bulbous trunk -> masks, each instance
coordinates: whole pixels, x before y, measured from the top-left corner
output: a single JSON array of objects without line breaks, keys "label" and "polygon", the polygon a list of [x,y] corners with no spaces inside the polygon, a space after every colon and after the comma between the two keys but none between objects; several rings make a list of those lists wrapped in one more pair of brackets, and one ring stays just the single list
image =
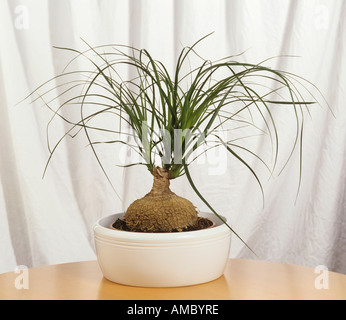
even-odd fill
[{"label": "bulbous trunk", "polygon": [[125,214],[125,221],[128,228],[133,231],[150,232],[169,232],[175,230],[179,230],[189,226],[193,226],[198,220],[197,212],[195,206],[188,200],[178,196],[169,189],[170,183],[169,172],[164,169],[155,167],[153,173],[154,180],[152,189],[146,196],[133,202],[128,208]]}]

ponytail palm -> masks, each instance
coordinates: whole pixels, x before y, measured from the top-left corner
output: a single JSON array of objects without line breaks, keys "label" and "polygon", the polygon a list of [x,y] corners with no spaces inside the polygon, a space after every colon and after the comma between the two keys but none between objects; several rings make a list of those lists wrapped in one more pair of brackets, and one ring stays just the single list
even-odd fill
[{"label": "ponytail palm", "polygon": [[[76,58],[84,57],[92,66],[92,71],[67,71],[53,80],[77,76],[77,80],[66,80],[61,86],[69,86],[57,97],[63,100],[58,109],[54,110],[54,117],[59,117],[73,126],[59,141],[52,150],[52,155],[64,137],[71,134],[72,129],[78,129],[77,133],[84,132],[95,155],[105,173],[95,149],[95,143],[117,143],[126,144],[139,154],[141,161],[129,165],[145,165],[153,177],[154,183],[151,191],[143,198],[137,200],[128,207],[124,219],[129,230],[148,232],[165,232],[182,230],[197,223],[198,213],[195,207],[190,201],[175,194],[169,188],[170,181],[185,175],[196,193],[217,216],[222,219],[199,191],[192,178],[189,167],[199,156],[203,155],[213,148],[223,148],[250,171],[263,194],[263,188],[259,177],[244,153],[258,160],[271,172],[277,166],[279,151],[278,121],[276,117],[276,108],[289,108],[293,116],[294,135],[292,139],[292,149],[287,159],[291,158],[293,152],[297,147],[301,153],[304,115],[314,100],[302,78],[290,73],[273,69],[265,66],[266,61],[258,64],[244,63],[234,61],[234,56],[215,61],[205,60],[196,53],[195,48],[205,37],[190,47],[182,48],[172,75],[167,69],[164,64],[152,57],[147,50],[118,45],[90,47],[84,52],[63,48],[77,53]],[[273,164],[270,168],[257,152],[240,143],[247,137],[235,138],[232,134],[238,128],[253,128],[260,134],[267,134],[270,142],[269,146],[273,151]],[[118,118],[120,122],[120,130],[111,130],[92,124],[94,120],[105,115]],[[100,141],[92,141],[90,131],[106,131],[115,135],[114,140]],[[62,110],[69,106],[79,107],[81,119],[73,121],[64,116]],[[45,96],[51,90],[46,90],[38,96],[46,101]],[[304,101],[303,92],[311,97],[310,101]],[[124,134],[126,128],[131,128],[130,133]],[[71,96],[72,92],[77,89],[79,93]],[[37,89],[37,93],[50,82]],[[46,105],[51,108],[52,100]],[[199,61],[194,67],[192,61]],[[227,131],[227,138],[221,133]],[[129,144],[129,136],[133,142]],[[124,72],[128,78],[124,79]]]}]

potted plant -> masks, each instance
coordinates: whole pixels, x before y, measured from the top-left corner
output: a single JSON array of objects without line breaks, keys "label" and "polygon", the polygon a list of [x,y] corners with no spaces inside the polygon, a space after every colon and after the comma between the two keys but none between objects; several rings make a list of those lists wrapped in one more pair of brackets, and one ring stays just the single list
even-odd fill
[{"label": "potted plant", "polygon": [[[89,71],[65,71],[53,80],[77,76],[76,80],[66,80],[57,86],[69,86],[58,95],[59,99],[66,97],[56,110],[46,98],[51,89],[42,90],[51,82],[49,81],[35,91],[53,112],[53,117],[59,117],[72,126],[52,149],[51,156],[63,139],[77,129],[77,134],[84,132],[91,148],[107,178],[111,181],[98,156],[96,144],[104,143],[125,144],[139,155],[141,161],[125,165],[144,165],[153,178],[153,188],[144,197],[133,202],[124,213],[114,214],[101,218],[94,227],[95,242],[99,264],[106,278],[117,283],[138,286],[162,287],[191,285],[214,280],[222,275],[229,256],[231,234],[238,236],[223,216],[217,213],[195,185],[190,170],[190,164],[213,148],[223,148],[250,171],[263,194],[261,180],[244,155],[250,155],[262,163],[271,173],[278,161],[278,124],[276,116],[278,107],[287,109],[293,116],[294,132],[291,156],[294,149],[301,147],[304,115],[315,99],[299,76],[267,67],[263,63],[255,64],[238,62],[232,57],[211,61],[201,58],[195,48],[204,37],[189,47],[183,48],[178,58],[174,72],[170,74],[164,64],[152,57],[147,50],[123,45],[89,46],[84,52],[65,48],[76,53],[75,59],[85,58],[92,67]],[[273,152],[273,164],[270,168],[260,155],[240,143],[245,137],[235,138],[234,131],[244,127],[252,129],[261,135],[266,134]],[[193,203],[170,190],[170,181],[185,175],[192,188],[209,209],[210,213],[199,213]],[[95,122],[101,116],[119,119],[119,128],[111,129]],[[79,108],[80,118],[76,122],[68,118],[60,111],[69,105]],[[115,138],[97,142],[92,139],[92,132],[114,134]],[[309,94],[309,101],[305,101],[304,94]],[[232,135],[225,138],[224,132]]]}]

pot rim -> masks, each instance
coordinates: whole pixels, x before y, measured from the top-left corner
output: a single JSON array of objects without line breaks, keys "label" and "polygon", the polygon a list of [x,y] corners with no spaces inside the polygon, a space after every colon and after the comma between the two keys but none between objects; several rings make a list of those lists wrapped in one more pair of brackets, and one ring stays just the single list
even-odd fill
[{"label": "pot rim", "polygon": [[[211,213],[201,212],[200,211],[199,216],[208,218],[215,223],[215,227],[198,230],[179,232],[148,233],[118,230],[109,228],[109,225],[118,218],[122,217],[124,213],[111,214],[97,220],[94,226],[94,231],[95,237],[105,239],[112,239],[116,238],[120,240],[129,241],[147,241],[151,242],[166,241],[185,241],[189,239],[193,240],[212,238],[216,236],[220,237],[229,236],[231,231],[218,217]],[[225,217],[222,218],[226,221]]]}]

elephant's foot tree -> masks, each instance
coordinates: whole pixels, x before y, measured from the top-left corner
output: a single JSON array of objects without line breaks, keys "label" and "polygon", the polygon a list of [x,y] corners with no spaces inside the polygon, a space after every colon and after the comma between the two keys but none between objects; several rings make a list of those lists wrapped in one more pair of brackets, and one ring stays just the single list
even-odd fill
[{"label": "elephant's foot tree", "polygon": [[[154,183],[150,192],[142,198],[135,201],[128,207],[123,220],[128,230],[147,232],[161,232],[180,231],[196,224],[198,220],[198,213],[194,205],[188,200],[177,195],[170,190],[170,181],[184,175],[196,193],[217,216],[222,219],[199,191],[190,174],[189,166],[198,157],[212,148],[223,148],[250,171],[263,193],[263,189],[258,175],[243,153],[250,155],[264,164],[271,173],[277,164],[279,143],[278,124],[275,108],[287,108],[293,116],[294,135],[292,139],[292,150],[287,160],[291,158],[293,150],[297,148],[301,152],[304,116],[309,110],[309,106],[316,101],[308,87],[316,89],[313,85],[300,77],[285,71],[275,70],[265,66],[265,62],[258,64],[243,63],[234,61],[234,56],[215,61],[203,60],[194,50],[203,37],[192,46],[182,49],[172,76],[160,61],[154,60],[147,51],[120,45],[113,45],[90,47],[84,52],[63,48],[77,53],[76,59],[85,58],[93,66],[91,71],[67,71],[46,83],[35,91],[43,101],[50,90],[40,91],[53,81],[75,76],[76,80],[68,80],[58,85],[60,89],[67,86],[57,97],[62,101],[52,117],[59,117],[73,126],[59,141],[52,151],[52,154],[61,141],[75,128],[85,133],[93,152],[100,163],[95,146],[96,142],[91,139],[91,131],[109,131],[117,137],[112,140],[102,142],[126,144],[140,155],[142,162],[133,164],[145,165],[152,175]],[[256,129],[270,137],[269,147],[273,150],[273,165],[269,167],[259,154],[241,143],[244,139],[233,137],[228,125]],[[134,144],[129,144],[128,135],[123,135],[122,130],[111,130],[92,124],[94,119],[106,115],[120,119],[120,128],[130,127]],[[61,110],[78,106],[81,117],[78,121],[72,121],[65,116]],[[225,128],[229,130],[230,136],[226,140],[219,132]],[[127,80],[123,80],[124,70],[133,76]],[[200,61],[197,66],[191,68],[190,61]],[[206,141],[211,138],[214,142],[214,146],[206,145]],[[71,92],[79,88],[81,93],[71,96]],[[183,68],[190,66],[188,72],[183,73]],[[45,104],[51,108],[51,101]],[[307,101],[305,95],[310,96]]]}]

